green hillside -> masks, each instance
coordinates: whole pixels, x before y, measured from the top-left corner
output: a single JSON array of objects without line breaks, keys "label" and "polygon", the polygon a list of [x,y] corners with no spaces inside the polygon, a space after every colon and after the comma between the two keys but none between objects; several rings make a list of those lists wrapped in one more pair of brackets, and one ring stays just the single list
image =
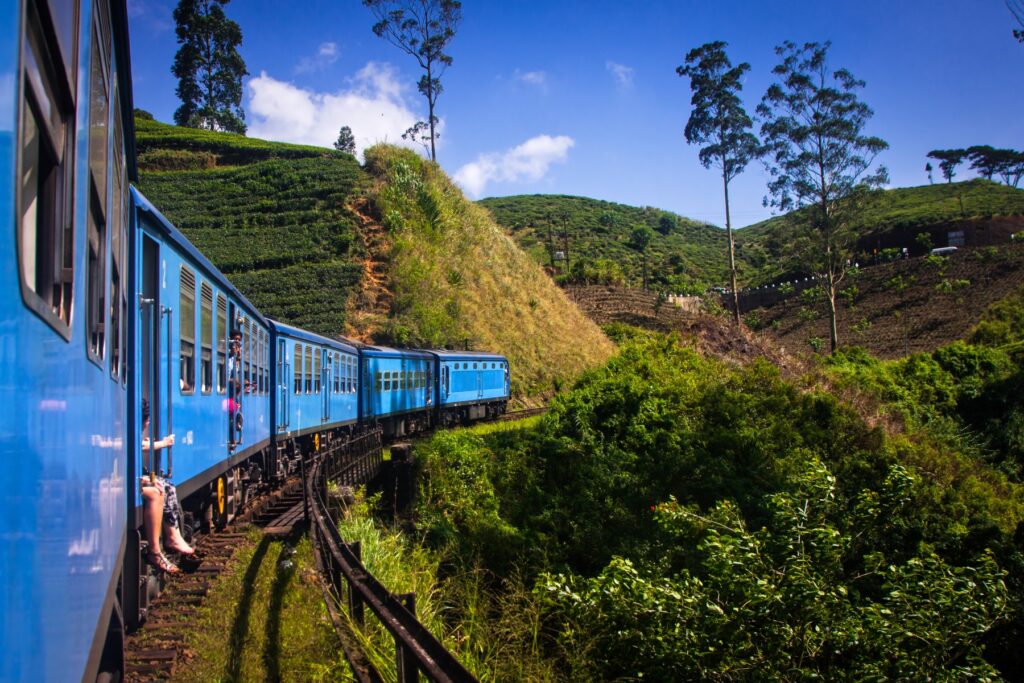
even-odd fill
[{"label": "green hillside", "polygon": [[322,148],[273,143],[231,134],[180,128],[137,116],[136,122],[140,172],[139,189],[267,315],[328,335],[340,334],[345,321],[345,303],[359,280],[362,270],[353,257],[360,249],[351,213],[345,208],[361,178],[360,168],[353,156]]},{"label": "green hillside", "polygon": [[[970,181],[885,190],[870,194],[865,202],[861,223],[862,240],[871,241],[897,231],[909,236],[928,229],[959,221],[968,221],[1003,216],[1024,216],[1024,190],[981,179]],[[736,233],[739,257],[749,265],[754,275],[748,283],[754,285],[772,281],[785,273],[786,265],[787,236],[801,216],[801,212],[793,212],[743,228]],[[904,241],[904,246],[913,247],[913,242]]]},{"label": "green hillside", "polygon": [[647,255],[649,283],[663,289],[699,292],[727,280],[726,235],[722,229],[652,207],[634,207],[582,197],[558,195],[523,195],[479,200],[479,204],[489,210],[500,225],[509,231],[518,244],[538,262],[546,266],[551,264],[551,243],[556,251],[568,252],[569,263],[559,262],[557,271],[577,282],[641,285],[643,261],[640,253],[629,246],[630,236],[636,227],[645,226],[654,231]]},{"label": "green hillside", "polygon": [[346,334],[377,343],[491,350],[507,354],[513,367],[513,393],[526,404],[550,393],[610,356],[614,345],[493,222],[488,214],[466,200],[442,171],[410,152],[383,146],[368,151],[368,174],[352,156],[322,148],[261,141],[238,135],[179,128],[141,116],[136,118],[141,191],[267,315],[330,336]]},{"label": "green hillside", "polygon": [[[660,209],[629,206],[587,198],[559,195],[531,195],[483,199],[479,201],[536,261],[548,267],[552,250],[568,251],[569,263],[557,262],[557,274],[562,280],[584,283],[640,285],[642,281],[642,259],[640,253],[629,247],[630,235],[637,226],[647,226],[655,232],[648,248],[648,282],[652,287],[664,290],[698,293],[728,282],[725,231],[714,225],[697,222]],[[862,236],[867,241],[895,232],[910,234],[911,242],[916,232],[937,229],[952,222],[1004,216],[1024,216],[1024,191],[981,179],[957,183],[893,189],[872,194],[864,207]],[[741,283],[748,287],[770,282],[786,274],[792,266],[787,260],[790,233],[801,212],[794,212],[736,230],[738,272]]]},{"label": "green hillside", "polygon": [[374,176],[373,209],[390,234],[390,282],[394,298],[388,336],[400,343],[430,346],[460,346],[464,344],[505,353],[515,371],[513,393],[522,396],[544,395],[563,385],[563,381],[607,360],[615,350],[611,341],[578,309],[529,256],[495,224],[490,215],[468,200],[439,168],[410,151],[382,145],[366,150],[367,170]]}]

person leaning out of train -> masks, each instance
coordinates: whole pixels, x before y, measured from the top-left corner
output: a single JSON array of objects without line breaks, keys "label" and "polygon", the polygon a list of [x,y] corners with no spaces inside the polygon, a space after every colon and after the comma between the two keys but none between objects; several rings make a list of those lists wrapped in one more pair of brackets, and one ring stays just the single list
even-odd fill
[{"label": "person leaning out of train", "polygon": [[[194,551],[185,540],[180,531],[179,524],[179,508],[175,486],[166,480],[151,473],[141,478],[142,494],[144,505],[144,530],[148,548],[146,558],[148,563],[162,571],[173,573],[179,572],[178,567],[169,561],[161,550],[161,530],[163,533],[164,543],[163,547],[172,552],[182,555],[193,555]],[[143,398],[142,407],[142,451],[149,452],[172,446],[175,440],[174,434],[170,434],[161,439],[154,441],[149,438],[150,420],[150,411],[148,401]]]}]

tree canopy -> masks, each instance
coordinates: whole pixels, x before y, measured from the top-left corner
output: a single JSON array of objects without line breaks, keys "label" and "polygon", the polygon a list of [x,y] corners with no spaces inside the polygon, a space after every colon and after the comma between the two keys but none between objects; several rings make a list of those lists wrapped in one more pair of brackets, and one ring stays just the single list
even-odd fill
[{"label": "tree canopy", "polygon": [[354,155],[356,151],[355,139],[350,127],[348,126],[342,126],[340,129],[338,138],[333,144],[334,148],[337,150],[349,153]]},{"label": "tree canopy", "polygon": [[887,169],[875,163],[877,155],[889,146],[884,140],[865,134],[864,129],[874,112],[856,95],[866,84],[845,69],[831,70],[828,63],[829,43],[807,43],[801,47],[788,41],[775,50],[782,61],[772,70],[778,81],[770,86],[757,110],[764,121],[761,132],[771,159],[767,164],[770,175],[768,204],[783,211],[805,207],[802,236],[796,252],[803,266],[820,279],[829,305],[831,349],[838,348],[835,296],[848,270],[856,240],[858,200],[866,190],[881,187],[888,179]]},{"label": "tree canopy", "polygon": [[[445,52],[461,20],[461,2],[457,0],[363,0],[363,4],[372,11],[377,20],[373,27],[374,34],[415,58],[424,73],[417,85],[419,92],[426,98],[428,105],[428,121],[417,123],[402,136],[410,139],[426,139],[429,143],[430,159],[436,161],[437,117],[435,112],[437,99],[443,91],[441,76],[453,62],[452,57]],[[429,135],[424,135],[424,129],[429,129]]]},{"label": "tree canopy", "polygon": [[180,0],[173,14],[176,24],[176,35],[180,47],[175,56],[172,72],[178,79],[177,95],[182,103],[174,115],[175,122],[182,126],[234,132],[244,134],[246,129],[241,101],[242,95],[242,79],[248,72],[238,49],[242,41],[242,32],[238,24],[226,17],[223,7],[230,0]]},{"label": "tree canopy", "polygon": [[729,265],[730,269],[734,319],[739,324],[739,308],[734,245],[731,223],[728,189],[729,184],[759,152],[759,142],[750,130],[753,125],[739,98],[744,74],[749,71],[750,65],[746,62],[733,67],[725,51],[727,44],[717,40],[692,49],[686,56],[684,65],[676,68],[680,76],[689,77],[693,95],[691,100],[692,108],[684,133],[688,143],[703,145],[698,155],[704,168],[715,166],[721,170],[724,188]]}]

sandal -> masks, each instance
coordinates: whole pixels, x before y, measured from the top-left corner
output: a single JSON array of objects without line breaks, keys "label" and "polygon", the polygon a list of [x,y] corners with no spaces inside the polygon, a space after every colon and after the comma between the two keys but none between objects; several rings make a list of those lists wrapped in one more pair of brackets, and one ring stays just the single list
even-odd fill
[{"label": "sandal", "polygon": [[146,553],[146,560],[148,564],[159,570],[170,574],[174,574],[180,572],[179,568],[168,560],[161,552],[150,552]]}]

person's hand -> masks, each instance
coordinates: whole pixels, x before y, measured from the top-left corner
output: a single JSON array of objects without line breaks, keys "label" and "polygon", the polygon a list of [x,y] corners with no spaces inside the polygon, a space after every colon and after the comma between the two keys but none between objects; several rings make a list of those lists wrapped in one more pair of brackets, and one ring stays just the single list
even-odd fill
[{"label": "person's hand", "polygon": [[168,435],[163,439],[163,443],[165,447],[173,446],[175,442],[175,436],[173,433]]}]

